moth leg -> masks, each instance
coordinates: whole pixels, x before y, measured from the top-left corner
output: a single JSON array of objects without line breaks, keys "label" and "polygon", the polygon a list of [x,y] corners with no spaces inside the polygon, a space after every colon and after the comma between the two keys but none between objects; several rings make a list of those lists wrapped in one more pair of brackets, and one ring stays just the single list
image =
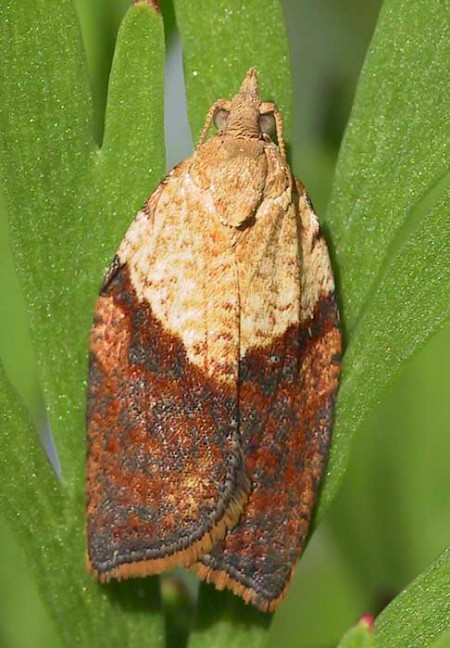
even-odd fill
[{"label": "moth leg", "polygon": [[274,115],[278,145],[282,158],[286,163],[287,159],[286,150],[283,133],[283,119],[281,113],[275,104],[271,102],[264,102],[260,104],[259,110],[261,115],[270,114]]},{"label": "moth leg", "polygon": [[205,123],[198,141],[197,147],[204,143],[206,139],[209,130],[215,114],[218,109],[222,109],[230,111],[231,105],[231,101],[223,99],[218,99],[209,110],[205,120]]}]

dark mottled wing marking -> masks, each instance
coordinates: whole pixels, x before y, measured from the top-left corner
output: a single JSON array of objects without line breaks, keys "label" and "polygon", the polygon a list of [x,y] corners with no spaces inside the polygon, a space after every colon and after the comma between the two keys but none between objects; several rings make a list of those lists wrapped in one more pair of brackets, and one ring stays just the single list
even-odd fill
[{"label": "dark mottled wing marking", "polygon": [[121,248],[130,252],[131,259],[124,261],[120,253],[114,260],[97,303],[91,341],[88,411],[88,459],[87,536],[89,569],[100,581],[156,573],[194,561],[235,524],[246,500],[249,486],[240,445],[236,385],[229,381],[216,381],[188,359],[185,347],[179,336],[167,329],[154,314],[147,300],[138,294],[130,270],[133,254],[141,252],[142,246],[135,235],[148,221],[148,210],[140,214]]}]

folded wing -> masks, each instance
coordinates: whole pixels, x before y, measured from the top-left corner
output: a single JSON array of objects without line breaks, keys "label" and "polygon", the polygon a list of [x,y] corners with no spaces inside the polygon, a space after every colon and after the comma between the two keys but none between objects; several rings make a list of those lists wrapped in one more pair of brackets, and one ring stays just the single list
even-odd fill
[{"label": "folded wing", "polygon": [[87,529],[89,569],[101,580],[156,573],[193,562],[236,523],[247,497],[249,487],[239,435],[237,390],[239,342],[238,292],[236,268],[223,227],[218,227],[204,212],[204,200],[185,185],[190,180],[183,162],[163,182],[131,226],[110,269],[96,306],[91,342],[88,415],[88,480]]},{"label": "folded wing", "polygon": [[[274,610],[287,592],[293,569],[306,541],[312,513],[328,454],[334,402],[340,369],[341,339],[332,272],[325,243],[315,215],[302,185],[297,182],[297,194],[287,212],[278,216],[271,228],[265,227],[265,233],[254,230],[253,235],[267,241],[261,261],[253,260],[252,286],[260,286],[263,302],[255,301],[254,292],[248,291],[247,308],[241,310],[252,333],[241,346],[239,399],[241,435],[247,469],[252,483],[252,492],[238,524],[199,561],[191,568],[202,578],[214,583],[219,588],[228,588],[263,610]],[[247,257],[247,265],[242,265],[241,273],[247,273],[249,255],[242,249],[242,258]]]}]

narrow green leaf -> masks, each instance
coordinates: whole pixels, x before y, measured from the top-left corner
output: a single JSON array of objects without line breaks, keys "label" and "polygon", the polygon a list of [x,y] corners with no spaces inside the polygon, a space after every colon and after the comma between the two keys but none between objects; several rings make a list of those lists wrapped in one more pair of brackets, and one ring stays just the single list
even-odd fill
[{"label": "narrow green leaf", "polygon": [[135,6],[130,9],[119,36],[111,83],[105,151],[98,152],[92,136],[91,105],[78,26],[70,2],[25,1],[20,3],[6,2],[0,6],[1,25],[0,53],[5,64],[0,74],[1,94],[5,98],[0,113],[2,174],[18,266],[30,316],[31,330],[63,471],[57,510],[50,507],[52,488],[48,480],[55,480],[42,453],[39,465],[35,465],[35,455],[23,451],[16,422],[8,416],[5,422],[10,441],[3,456],[4,505],[16,537],[28,556],[30,568],[65,645],[97,646],[124,645],[129,646],[160,645],[164,637],[157,578],[98,586],[86,572],[84,562],[84,410],[88,339],[93,304],[105,265],[109,262],[133,213],[153,188],[157,172],[149,175],[149,169],[163,168],[162,69],[164,45],[162,23],[151,6]]},{"label": "narrow green leaf", "polygon": [[386,271],[371,300],[350,343],[345,359],[345,370],[338,401],[338,413],[329,465],[329,476],[321,503],[325,504],[335,491],[345,470],[352,435],[361,425],[379,400],[386,385],[395,378],[408,358],[422,346],[427,338],[440,327],[450,315],[450,304],[448,298],[450,287],[450,270],[448,262],[450,251],[450,190],[437,200],[433,208],[422,214],[417,226],[399,250],[390,258]]},{"label": "narrow green leaf", "polygon": [[[9,384],[0,365],[0,424],[2,439],[2,452],[0,458],[0,511],[2,518],[6,519],[23,549],[42,596],[51,609],[52,605],[50,599],[55,577],[58,581],[61,577],[61,563],[64,552],[61,536],[60,521],[63,515],[64,501],[62,490],[38,440],[37,435]],[[51,612],[60,614],[65,605],[63,601],[58,612],[54,608]]]},{"label": "narrow green leaf", "polygon": [[437,638],[437,639],[430,644],[430,648],[449,648],[450,646],[450,631],[448,630],[444,632]]},{"label": "narrow green leaf", "polygon": [[[91,133],[91,105],[84,65],[84,54],[73,8],[68,0],[47,2],[26,0],[19,3],[10,0],[0,5],[0,57],[2,61],[0,80],[2,99],[0,110],[1,148],[1,169],[17,264],[25,296],[39,364],[43,373],[43,385],[48,397],[51,411],[58,417],[63,415],[57,405],[65,391],[61,379],[61,365],[68,360],[68,372],[76,362],[71,346],[69,320],[76,320],[76,311],[73,307],[71,284],[77,279],[73,269],[78,255],[65,243],[72,240],[77,250],[76,217],[68,206],[86,174],[89,157],[93,149]],[[66,347],[63,358],[51,358],[55,338]],[[65,427],[63,435],[75,442],[73,428]],[[67,410],[68,404],[65,398],[63,408]],[[49,359],[55,360],[49,369]]]},{"label": "narrow green leaf", "polygon": [[390,600],[443,550],[446,539],[450,538],[450,520],[448,514],[448,503],[450,499],[450,483],[448,479],[448,452],[450,420],[448,397],[450,390],[450,368],[447,351],[450,346],[450,320],[408,364],[400,378],[383,399],[364,431],[355,442],[349,467],[338,495],[327,513],[326,521],[332,523],[334,535],[349,569],[373,596],[372,601],[364,605],[365,609],[376,611],[386,600]]},{"label": "narrow green leaf", "polygon": [[[149,4],[141,3],[128,12],[119,31],[109,86],[105,131],[101,162],[107,169],[108,196],[111,206],[123,205],[125,210],[138,209],[165,174],[165,161],[164,128],[160,128],[164,121],[164,35],[161,17]],[[116,227],[115,236],[122,236],[124,219],[118,228],[117,217],[110,215],[111,224],[107,223],[108,228]]]},{"label": "narrow green leaf", "polygon": [[100,144],[103,138],[106,102],[108,82],[117,35],[121,20],[131,4],[130,0],[91,0],[73,0],[74,5],[79,19],[86,54],[87,66],[91,83],[94,107],[94,128],[96,141]]},{"label": "narrow green leaf", "polygon": [[365,621],[361,620],[358,624],[349,630],[342,638],[338,645],[338,648],[375,648],[375,643],[373,629],[369,627]]},{"label": "narrow green leaf", "polygon": [[[23,408],[8,382],[0,363],[0,426],[2,441],[2,451],[0,455],[0,510],[13,527],[17,528],[26,535],[26,541],[32,554],[39,561],[44,553],[50,552],[48,546],[43,550],[50,533],[53,533],[63,506],[61,486],[40,445],[36,431],[31,424]],[[33,506],[29,507],[32,500]]]},{"label": "narrow green leaf", "polygon": [[340,155],[328,217],[333,226],[333,240],[338,258],[346,326],[352,331],[369,292],[386,263],[389,247],[399,238],[398,245],[405,238],[400,228],[409,219],[414,208],[448,171],[450,154],[450,129],[446,105],[447,91],[450,81],[449,57],[450,53],[450,5],[446,3],[424,4],[398,0],[385,0],[377,28],[362,71],[355,102]]},{"label": "narrow green leaf", "polygon": [[238,90],[247,70],[253,66],[259,72],[262,100],[276,102],[283,115],[287,141],[291,138],[292,85],[289,56],[289,45],[281,6],[279,0],[249,0],[244,3],[236,3],[229,0],[201,0],[194,5],[188,0],[174,0],[176,17],[182,40],[190,121],[194,138],[197,139],[203,126],[208,109],[219,98],[231,98]]},{"label": "narrow green leaf", "polygon": [[43,405],[38,386],[37,369],[26,319],[25,304],[21,293],[10,247],[6,211],[0,194],[0,274],[2,278],[0,292],[0,358],[11,383],[21,395],[25,405],[31,413],[32,420],[36,423],[42,419],[43,411]]},{"label": "narrow green leaf", "polygon": [[384,648],[396,648],[401,645],[410,648],[425,648],[434,644],[444,631],[448,632],[450,628],[450,549],[446,549],[433,565],[410,584],[381,614],[377,619],[375,626],[375,638],[378,645]]},{"label": "narrow green leaf", "polygon": [[[26,221],[29,237],[40,245],[45,238],[43,231],[48,224],[48,211],[58,211],[66,192],[71,189],[74,174],[84,174],[87,155],[92,150],[91,129],[91,102],[84,66],[84,54],[74,11],[69,0],[25,1],[17,3],[12,0],[5,0],[0,7],[1,30],[0,37],[0,51],[2,62],[0,77],[2,96],[0,111],[2,166],[6,184],[8,201],[14,205],[14,198],[19,198],[24,210],[14,215],[14,222],[18,228]],[[15,168],[16,174],[10,172],[11,167]]]},{"label": "narrow green leaf", "polygon": [[449,7],[444,4],[427,7],[398,0],[390,0],[385,3],[363,72],[354,108],[339,161],[328,219],[335,242],[345,321],[349,335],[328,474],[321,502],[322,512],[334,494],[345,470],[352,437],[379,400],[386,386],[396,378],[407,359],[441,326],[450,313],[447,299],[450,283],[447,258],[450,251],[448,145],[449,126],[443,107],[443,92],[449,80],[448,57],[450,53],[448,30]]},{"label": "narrow green leaf", "polygon": [[[2,46],[6,52],[17,51],[15,65],[4,83],[7,91],[16,85],[22,92],[10,93],[8,105],[3,112],[4,174],[7,184],[7,196],[17,260],[28,306],[32,334],[50,414],[51,423],[67,485],[82,479],[83,454],[80,450],[80,439],[84,437],[84,400],[88,333],[94,299],[103,273],[135,211],[152,188],[163,167],[163,89],[162,66],[164,46],[161,20],[152,7],[141,5],[132,8],[125,19],[119,38],[112,75],[105,152],[97,153],[86,119],[81,120],[78,104],[81,84],[86,83],[82,50],[73,46],[79,39],[72,13],[54,12],[66,19],[67,25],[47,23],[47,11],[32,15],[35,30],[41,35],[40,42],[28,44],[27,32],[8,35]],[[22,88],[20,78],[33,56],[47,61],[40,73],[40,95],[33,86]],[[29,124],[28,111],[40,124],[37,153],[35,149],[36,134],[28,131],[22,143],[24,153],[19,155],[15,146],[18,124]],[[14,6],[4,19],[21,25],[17,7],[28,16],[27,2]],[[24,193],[14,179],[26,175],[25,163],[34,194]],[[61,105],[70,107],[59,128],[54,112]],[[69,137],[78,122],[84,124],[83,137]],[[59,32],[72,37],[60,39]],[[56,169],[50,177],[47,169]],[[14,114],[14,121],[9,121],[9,114]]]},{"label": "narrow green leaf", "polygon": [[62,648],[61,642],[40,594],[36,587],[36,582],[29,570],[27,557],[18,543],[14,534],[7,521],[0,515],[0,554],[2,558],[0,562],[0,581],[2,585],[0,589],[0,642],[3,648],[58,648]]}]

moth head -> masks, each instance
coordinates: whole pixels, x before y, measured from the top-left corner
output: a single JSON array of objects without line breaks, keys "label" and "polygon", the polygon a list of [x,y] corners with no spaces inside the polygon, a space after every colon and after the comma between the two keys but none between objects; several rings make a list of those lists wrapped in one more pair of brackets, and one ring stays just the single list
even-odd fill
[{"label": "moth head", "polygon": [[[220,99],[214,106],[212,110],[212,119],[217,130],[235,137],[242,138],[270,140],[276,143],[282,138],[281,127],[281,118],[277,120],[278,110],[274,103],[261,102],[257,71],[252,67],[247,73],[237,94],[230,100]],[[204,134],[200,140],[203,141],[211,120],[211,112],[206,124]]]},{"label": "moth head", "polygon": [[[266,112],[257,114],[258,127],[261,134],[268,135],[272,141],[276,141],[276,124],[275,117],[273,112]],[[220,131],[226,129],[229,121],[231,110],[228,110],[222,107],[218,107],[214,113],[213,118],[214,124],[217,130]]]}]

